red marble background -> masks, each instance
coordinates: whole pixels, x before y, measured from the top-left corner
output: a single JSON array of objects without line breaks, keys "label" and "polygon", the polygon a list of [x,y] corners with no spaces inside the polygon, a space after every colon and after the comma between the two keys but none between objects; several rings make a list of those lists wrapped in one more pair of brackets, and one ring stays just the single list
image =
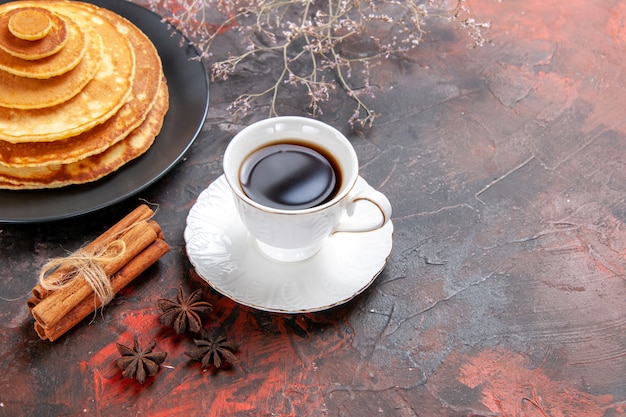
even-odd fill
[{"label": "red marble background", "polygon": [[[184,163],[143,197],[161,204],[157,217],[173,250],[101,312],[53,344],[36,339],[24,302],[38,268],[48,258],[73,249],[98,234],[137,203],[133,201],[85,219],[44,225],[0,225],[0,248],[5,254],[0,269],[0,365],[0,415],[13,416],[394,416],[613,417],[626,415],[626,116],[624,54],[626,47],[626,3],[613,0],[471,0],[478,17],[493,22],[490,45],[471,50],[463,33],[449,25],[433,24],[422,46],[405,61],[387,61],[378,70],[377,106],[383,115],[372,129],[351,137],[362,164],[362,176],[390,197],[394,207],[394,249],[388,266],[368,291],[346,305],[323,313],[288,316],[251,311],[207,289],[186,261],[182,234],[185,216],[200,191],[220,173],[220,155],[236,126],[227,127],[225,108],[233,86],[245,86],[254,77],[214,84],[207,127]],[[184,355],[191,342],[158,324],[157,298],[173,298],[180,282],[188,291],[202,285],[214,307],[208,326],[221,329],[240,344],[237,362],[225,369],[204,371]],[[168,356],[159,373],[142,385],[122,377],[115,364],[115,342],[130,344],[136,334],[143,345],[153,340]],[[325,118],[342,127],[351,105],[348,101]]]}]

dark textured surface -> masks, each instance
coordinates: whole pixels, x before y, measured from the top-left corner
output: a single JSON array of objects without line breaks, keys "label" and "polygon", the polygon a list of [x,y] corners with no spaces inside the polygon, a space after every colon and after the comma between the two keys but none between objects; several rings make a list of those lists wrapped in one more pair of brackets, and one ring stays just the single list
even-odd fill
[{"label": "dark textured surface", "polygon": [[[472,1],[480,17],[494,22],[493,45],[471,50],[462,34],[447,26],[434,26],[425,43],[405,62],[388,61],[377,69],[377,98],[372,104],[382,115],[373,128],[350,136],[361,161],[361,176],[388,196],[394,207],[394,248],[387,268],[364,294],[346,305],[323,313],[287,316],[258,312],[238,305],[206,289],[206,299],[215,304],[209,326],[221,329],[240,344],[239,359],[229,370],[203,372],[183,354],[192,344],[158,324],[157,298],[173,298],[180,283],[188,290],[202,285],[186,260],[183,236],[185,218],[197,195],[221,173],[221,155],[229,139],[243,125],[229,125],[224,108],[237,89],[255,82],[254,75],[212,85],[212,103],[204,131],[183,162],[166,177],[138,197],[160,205],[156,217],[173,249],[99,314],[85,321],[55,343],[39,341],[24,303],[42,264],[50,257],[63,255],[97,236],[140,202],[137,198],[79,219],[31,225],[0,225],[0,415],[59,416],[439,416],[610,417],[626,415],[626,132],[623,54],[626,44],[626,5],[616,1]],[[114,362],[117,357],[115,342],[129,344],[136,333],[144,345],[153,339],[168,356],[161,371],[142,386],[122,378]],[[352,103],[339,100],[323,119],[346,132]],[[266,109],[260,109],[242,124],[263,117]]]}]

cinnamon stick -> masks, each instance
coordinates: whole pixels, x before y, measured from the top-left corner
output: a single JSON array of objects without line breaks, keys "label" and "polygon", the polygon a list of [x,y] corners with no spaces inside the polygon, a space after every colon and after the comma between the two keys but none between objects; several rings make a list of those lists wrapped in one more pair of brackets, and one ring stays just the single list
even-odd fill
[{"label": "cinnamon stick", "polygon": [[162,230],[160,226],[156,221],[152,220],[148,220],[147,223],[155,232],[157,237],[157,239],[163,239],[164,241],[164,235]]},{"label": "cinnamon stick", "polygon": [[[132,259],[111,277],[111,283],[113,290],[117,293],[158,260],[163,255],[169,251],[170,247],[163,239],[158,238]],[[88,297],[81,301],[59,320],[52,325],[44,326],[39,321],[35,321],[35,329],[40,338],[55,341],[98,308],[98,300]]]},{"label": "cinnamon stick", "polygon": [[[49,294],[31,310],[33,317],[45,328],[51,327],[66,315],[80,302],[95,291],[82,279],[78,278],[73,280],[70,284]],[[149,245],[156,240],[157,234],[152,226],[144,220],[138,222],[125,232],[118,239],[122,240],[126,246],[125,250],[122,252],[122,256],[103,262],[101,266],[106,276],[111,276],[119,270]]]},{"label": "cinnamon stick", "polygon": [[[84,247],[84,251],[88,253],[97,253],[108,245],[127,229],[138,222],[149,219],[155,214],[147,205],[143,204],[136,208],[123,218]],[[36,284],[32,291],[33,297],[26,303],[32,308],[30,304],[37,303],[47,296],[51,291],[44,288],[40,284]],[[50,281],[57,279],[70,271],[72,267],[61,267],[47,278]],[[162,234],[160,227],[156,235]],[[157,224],[153,220],[148,223]]]},{"label": "cinnamon stick", "polygon": [[[32,295],[27,301],[27,306],[31,312],[34,307],[42,301],[42,299],[46,297],[56,290],[50,290],[43,288],[39,283],[32,289]],[[48,277],[45,279],[49,281],[58,280],[61,276],[61,274],[65,274],[71,272],[71,267],[65,267],[62,269],[60,268]],[[155,232],[158,239],[164,239],[164,235],[161,228],[159,224],[153,220],[149,220],[147,223]],[[85,248],[88,249],[89,245]],[[105,241],[107,244],[110,243]]]},{"label": "cinnamon stick", "polygon": [[33,295],[27,301],[27,307],[28,307],[31,312],[33,308],[42,300],[37,297]]}]

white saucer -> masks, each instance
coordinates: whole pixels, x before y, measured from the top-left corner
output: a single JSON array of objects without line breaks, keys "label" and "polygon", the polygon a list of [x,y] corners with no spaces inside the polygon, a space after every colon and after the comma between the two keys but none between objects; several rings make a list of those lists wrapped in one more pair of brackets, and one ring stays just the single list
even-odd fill
[{"label": "white saucer", "polygon": [[[283,263],[272,260],[261,253],[239,219],[230,189],[222,175],[199,195],[187,218],[187,224],[184,234],[187,254],[197,273],[214,289],[237,302],[260,310],[285,313],[298,313],[319,311],[347,302],[366,289],[382,271],[391,252],[393,228],[391,220],[380,230],[364,233],[338,233],[328,238],[320,252],[303,262]],[[357,208],[355,216],[372,216],[369,205],[365,204]],[[368,187],[366,181],[359,177],[355,188]]]}]

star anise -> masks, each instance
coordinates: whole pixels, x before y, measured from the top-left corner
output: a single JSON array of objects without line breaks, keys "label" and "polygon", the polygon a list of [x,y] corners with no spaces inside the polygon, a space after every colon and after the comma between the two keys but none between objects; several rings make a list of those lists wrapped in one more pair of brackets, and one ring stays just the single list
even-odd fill
[{"label": "star anise", "polygon": [[237,346],[234,342],[228,341],[225,334],[221,334],[217,336],[206,329],[202,329],[199,339],[193,339],[196,348],[185,354],[192,359],[201,362],[202,368],[208,368],[212,365],[217,369],[225,363],[232,363],[237,360],[237,356],[233,353],[237,351]]},{"label": "star anise", "polygon": [[140,384],[144,383],[147,377],[155,375],[159,369],[161,362],[162,364],[168,354],[165,352],[153,352],[156,342],[152,342],[142,350],[136,337],[132,349],[126,346],[116,343],[118,351],[122,356],[116,360],[118,367],[122,369],[122,375],[127,378],[135,378]]},{"label": "star anise", "polygon": [[201,315],[209,313],[212,309],[212,304],[202,300],[202,290],[198,289],[186,298],[181,285],[179,286],[176,301],[165,299],[159,299],[158,304],[163,313],[159,319],[162,324],[173,327],[176,334],[183,334],[188,330],[194,333],[198,333],[202,327],[202,320]]}]

